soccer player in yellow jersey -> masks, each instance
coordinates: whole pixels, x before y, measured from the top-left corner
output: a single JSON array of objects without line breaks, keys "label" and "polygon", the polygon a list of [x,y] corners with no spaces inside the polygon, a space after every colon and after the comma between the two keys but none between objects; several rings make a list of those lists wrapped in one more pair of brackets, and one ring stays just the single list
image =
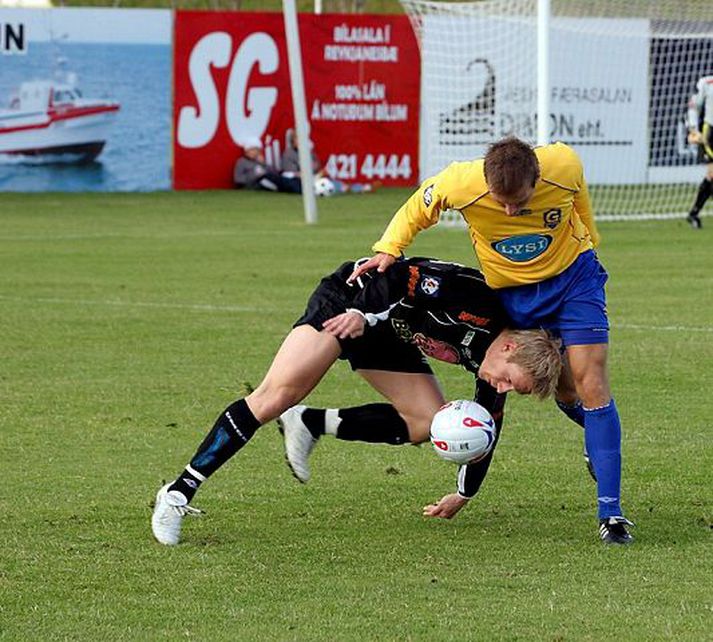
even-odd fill
[{"label": "soccer player in yellow jersey", "polygon": [[[561,336],[571,377],[562,377],[557,397],[559,408],[585,429],[585,445],[598,487],[599,535],[606,543],[625,544],[633,540],[627,529],[632,524],[624,518],[620,503],[621,469],[621,429],[618,411],[610,393],[607,370],[608,332],[604,287],[608,275],[593,252],[599,241],[580,159],[570,147],[561,143],[534,148],[511,136],[493,144],[481,160],[454,163],[422,185],[396,213],[380,240],[372,247],[376,254],[351,274],[353,280],[371,268],[382,272],[390,267],[419,231],[436,224],[443,209],[459,210],[468,225],[470,236],[488,285],[495,289],[517,328],[545,328]],[[456,493],[443,497],[439,503],[425,509],[428,516],[451,518],[470,499]]]}]

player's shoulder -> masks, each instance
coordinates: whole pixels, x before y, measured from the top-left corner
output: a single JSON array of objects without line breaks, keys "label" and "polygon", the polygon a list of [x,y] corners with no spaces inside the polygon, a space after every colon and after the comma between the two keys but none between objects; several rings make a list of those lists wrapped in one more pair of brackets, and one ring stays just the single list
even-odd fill
[{"label": "player's shoulder", "polygon": [[448,196],[448,201],[456,208],[463,206],[484,195],[488,190],[483,169],[484,159],[471,161],[454,162],[447,166],[436,178],[437,188],[440,193]]},{"label": "player's shoulder", "polygon": [[562,163],[569,163],[581,165],[579,158],[574,149],[565,143],[559,141],[551,144],[535,147],[535,153],[542,168],[548,168],[552,165],[558,165]]},{"label": "player's shoulder", "polygon": [[547,182],[554,183],[566,188],[576,190],[580,189],[583,172],[581,160],[573,148],[562,142],[555,143],[535,148],[535,153],[540,165],[541,179]]}]

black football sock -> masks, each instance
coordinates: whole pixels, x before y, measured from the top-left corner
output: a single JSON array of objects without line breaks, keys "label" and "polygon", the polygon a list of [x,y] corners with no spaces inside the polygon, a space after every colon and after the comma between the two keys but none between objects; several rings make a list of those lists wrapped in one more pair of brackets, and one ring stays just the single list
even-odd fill
[{"label": "black football sock", "polygon": [[325,420],[326,410],[324,409],[306,408],[301,415],[301,420],[308,429],[314,438],[318,439],[325,434]]},{"label": "black football sock", "polygon": [[337,439],[375,443],[383,443],[395,445],[399,445],[410,442],[407,424],[392,405],[384,403],[376,403],[350,408],[338,409],[338,416],[340,420],[336,430]]},{"label": "black football sock", "polygon": [[710,195],[713,188],[713,181],[707,178],[705,178],[700,184],[694,205],[690,212],[690,216],[698,216],[698,214],[705,204]]},{"label": "black football sock", "polygon": [[200,485],[204,481],[241,449],[250,440],[260,425],[243,398],[228,406],[225,410],[217,419],[213,427],[201,444],[189,464],[183,472],[168,489],[181,492],[190,501]]},{"label": "black football sock", "polygon": [[189,502],[190,502],[201,484],[206,478],[188,465],[171,485],[168,490],[177,491],[183,494]]}]

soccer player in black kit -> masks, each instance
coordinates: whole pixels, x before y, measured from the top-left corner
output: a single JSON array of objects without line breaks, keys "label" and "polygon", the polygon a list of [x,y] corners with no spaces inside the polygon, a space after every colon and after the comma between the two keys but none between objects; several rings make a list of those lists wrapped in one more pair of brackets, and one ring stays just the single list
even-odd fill
[{"label": "soccer player in black kit", "polygon": [[[425,356],[460,365],[478,377],[475,399],[491,412],[500,430],[506,393],[512,390],[544,398],[553,394],[562,368],[558,341],[542,330],[515,331],[507,328],[507,320],[494,292],[487,286],[481,273],[475,269],[427,258],[401,259],[386,273],[367,273],[353,283],[346,282],[356,265],[348,261],[322,280],[310,299],[305,312],[282,343],[264,380],[247,396],[225,408],[181,475],[158,491],[151,523],[156,540],[167,545],[178,544],[183,516],[199,512],[189,504],[200,485],[243,447],[261,425],[279,417],[284,434],[288,461],[297,479],[308,480],[307,456],[321,434],[332,433],[339,439],[396,445],[427,441],[432,416],[446,402]],[[329,411],[293,407],[307,396],[337,359],[346,359],[361,376],[390,402]],[[451,518],[476,494],[490,464],[491,455],[476,463],[459,468],[458,491],[423,509],[426,516]]]}]

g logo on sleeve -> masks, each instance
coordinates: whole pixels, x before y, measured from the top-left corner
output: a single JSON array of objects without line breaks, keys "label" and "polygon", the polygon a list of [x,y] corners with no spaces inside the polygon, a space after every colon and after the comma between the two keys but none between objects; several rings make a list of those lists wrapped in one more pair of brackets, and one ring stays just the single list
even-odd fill
[{"label": "g logo on sleeve", "polygon": [[493,249],[506,259],[515,262],[524,262],[529,261],[539,256],[546,251],[552,241],[552,236],[543,234],[529,234],[510,237],[492,243]]}]

